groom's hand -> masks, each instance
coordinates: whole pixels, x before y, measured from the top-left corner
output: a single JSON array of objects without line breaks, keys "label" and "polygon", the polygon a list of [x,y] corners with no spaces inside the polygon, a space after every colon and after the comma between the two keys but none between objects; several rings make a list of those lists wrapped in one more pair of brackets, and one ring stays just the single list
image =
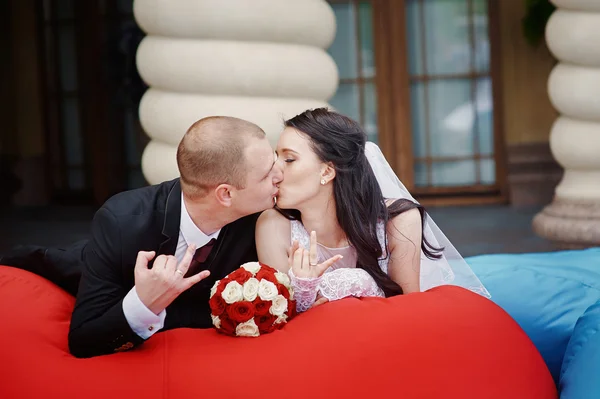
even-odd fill
[{"label": "groom's hand", "polygon": [[175,256],[160,255],[155,261],[152,269],[148,269],[148,263],[156,256],[154,251],[149,252],[141,251],[138,254],[134,271],[135,277],[135,288],[139,298],[148,309],[157,315],[161,312],[177,298],[182,293],[198,282],[209,276],[210,272],[206,270],[184,279],[184,277],[188,270],[196,249],[194,245],[188,246],[188,248],[182,260],[178,265]]}]

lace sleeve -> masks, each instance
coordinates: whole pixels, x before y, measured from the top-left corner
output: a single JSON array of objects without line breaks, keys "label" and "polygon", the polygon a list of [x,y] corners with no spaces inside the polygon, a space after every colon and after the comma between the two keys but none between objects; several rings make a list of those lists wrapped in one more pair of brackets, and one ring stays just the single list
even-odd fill
[{"label": "lace sleeve", "polygon": [[322,295],[331,301],[341,299],[349,296],[362,297],[385,297],[384,293],[371,276],[364,270],[360,268],[340,268],[324,274],[318,287]]},{"label": "lace sleeve", "polygon": [[294,298],[296,301],[296,307],[298,313],[308,310],[315,302],[318,290],[318,287],[323,277],[311,278],[301,278],[295,276],[291,268],[290,268],[288,273],[290,278],[292,287],[294,291]]}]

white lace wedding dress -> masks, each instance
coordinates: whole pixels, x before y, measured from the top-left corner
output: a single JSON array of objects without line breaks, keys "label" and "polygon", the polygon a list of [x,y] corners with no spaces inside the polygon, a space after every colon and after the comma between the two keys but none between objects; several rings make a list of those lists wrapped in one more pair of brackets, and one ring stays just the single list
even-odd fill
[{"label": "white lace wedding dress", "polygon": [[[342,259],[333,264],[320,278],[297,278],[290,269],[290,276],[294,289],[298,312],[306,311],[315,301],[318,294],[331,301],[351,296],[362,297],[384,297],[384,293],[369,274],[365,270],[356,267],[357,261],[357,252],[350,246],[339,248],[328,248],[318,243],[318,262],[320,263],[336,255],[343,255]],[[297,240],[302,248],[308,249],[310,245],[310,236],[300,221],[291,221],[291,241]],[[383,252],[382,257],[379,261],[379,265],[384,273],[387,273],[388,265],[387,248],[385,244],[385,227],[383,223],[379,223],[377,227],[377,236]]]},{"label": "white lace wedding dress", "polygon": [[[361,297],[374,296],[384,297],[384,295],[371,276],[364,270],[356,267],[357,256],[354,248],[328,248],[319,244],[318,248],[319,262],[322,262],[337,254],[341,254],[344,258],[333,265],[321,277],[312,279],[296,278],[290,269],[290,275],[295,291],[298,311],[305,311],[313,304],[318,294],[332,300],[353,296]],[[426,217],[423,228],[423,235],[434,248],[442,248],[441,258],[437,259],[430,259],[421,251],[419,278],[420,291],[426,291],[434,287],[450,284],[462,287],[487,298],[492,297],[461,255],[431,218]],[[385,199],[403,199],[418,203],[398,178],[377,145],[368,141],[365,145],[365,154]],[[291,221],[291,239],[299,241],[305,249],[309,249],[310,237],[300,221]],[[384,254],[378,264],[386,275],[388,271],[388,262],[386,242],[386,227],[382,221],[377,227],[377,235]]]}]

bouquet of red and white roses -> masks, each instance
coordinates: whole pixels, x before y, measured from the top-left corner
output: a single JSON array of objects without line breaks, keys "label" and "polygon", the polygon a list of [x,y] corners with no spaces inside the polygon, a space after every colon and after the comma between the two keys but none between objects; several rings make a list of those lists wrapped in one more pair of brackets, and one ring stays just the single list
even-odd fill
[{"label": "bouquet of red and white roses", "polygon": [[240,336],[255,337],[279,329],[296,315],[296,303],[288,275],[280,272],[269,266],[256,262],[248,262],[224,278],[215,282],[210,293],[210,305],[213,324],[219,332],[232,336]]}]

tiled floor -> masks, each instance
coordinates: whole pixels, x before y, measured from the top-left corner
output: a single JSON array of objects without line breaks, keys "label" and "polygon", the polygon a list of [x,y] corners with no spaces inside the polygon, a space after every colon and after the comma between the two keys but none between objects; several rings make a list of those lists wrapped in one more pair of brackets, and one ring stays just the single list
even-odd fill
[{"label": "tiled floor", "polygon": [[[429,209],[431,216],[461,253],[465,256],[494,253],[510,253],[539,252],[555,250],[551,243],[535,235],[531,228],[531,220],[540,208],[527,208],[519,209],[506,206],[479,206],[475,207],[449,207]],[[52,207],[50,208],[20,209],[3,210],[0,214],[0,254],[16,244],[32,244],[48,246],[60,246],[87,237],[89,232],[89,223],[93,217],[94,209],[85,207]]]}]

